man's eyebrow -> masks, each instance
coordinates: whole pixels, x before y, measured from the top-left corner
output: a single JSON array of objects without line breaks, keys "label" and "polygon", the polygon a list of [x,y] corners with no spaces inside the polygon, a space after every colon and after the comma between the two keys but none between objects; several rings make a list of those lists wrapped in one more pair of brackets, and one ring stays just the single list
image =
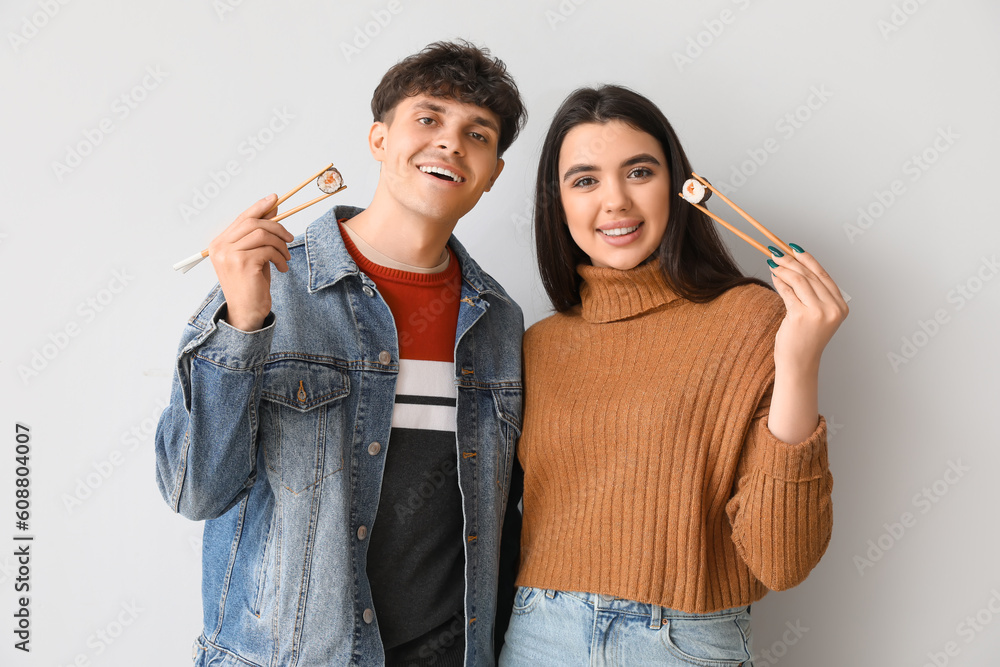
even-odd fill
[{"label": "man's eyebrow", "polygon": [[[650,154],[644,153],[628,158],[619,165],[623,168],[640,164],[652,164],[660,167],[659,159]],[[592,171],[599,171],[596,166],[588,164],[577,164],[569,168],[563,176],[563,181],[567,180],[578,173]]]},{"label": "man's eyebrow", "polygon": [[440,105],[428,100],[424,100],[415,104],[413,108],[415,110],[427,110],[432,111],[438,113],[444,113],[445,110],[443,106]]},{"label": "man's eyebrow", "polygon": [[[445,107],[428,100],[415,103],[413,110],[425,110],[447,115],[447,111]],[[470,119],[473,124],[479,125],[492,130],[498,134],[501,132],[496,122],[489,118],[484,116],[476,115]]]},{"label": "man's eyebrow", "polygon": [[501,132],[497,124],[491,119],[487,117],[480,116],[476,116],[471,119],[473,123],[484,127],[492,130],[498,134]]}]

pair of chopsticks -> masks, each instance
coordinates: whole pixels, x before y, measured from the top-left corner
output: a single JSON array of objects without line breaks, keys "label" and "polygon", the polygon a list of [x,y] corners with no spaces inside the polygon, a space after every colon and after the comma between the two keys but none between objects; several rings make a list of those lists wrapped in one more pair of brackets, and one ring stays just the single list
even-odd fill
[{"label": "pair of chopsticks", "polygon": [[[276,209],[280,205],[312,181],[318,178],[325,172],[333,168],[333,162],[324,167],[278,199],[272,208],[268,210],[265,216]],[[345,189],[347,185],[343,185],[334,192],[326,193],[308,202],[274,217],[271,221],[278,222]],[[209,250],[205,249],[199,253],[191,256],[173,265],[173,269],[185,273],[199,263],[209,255]]]},{"label": "pair of chopsticks", "polygon": [[[710,184],[707,180],[692,172],[693,177],[721,199],[766,236],[777,247],[787,255],[793,256],[792,249],[774,234]],[[688,202],[747,242],[770,259],[773,254],[760,243],[737,229],[701,205]],[[845,302],[850,302],[853,298],[838,286],[838,290]]]},{"label": "pair of chopsticks", "polygon": [[[791,255],[793,250],[779,238],[714,187],[707,180],[692,172],[693,177],[710,190],[766,236],[774,244],[786,254]],[[716,221],[747,242],[769,258],[773,257],[772,253],[760,243],[734,227],[702,205],[692,203],[692,205]]]}]

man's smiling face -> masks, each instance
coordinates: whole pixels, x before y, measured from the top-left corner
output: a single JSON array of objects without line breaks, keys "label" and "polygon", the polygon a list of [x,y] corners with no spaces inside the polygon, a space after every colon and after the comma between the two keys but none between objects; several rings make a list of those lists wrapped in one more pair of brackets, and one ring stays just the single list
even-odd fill
[{"label": "man's smiling face", "polygon": [[419,94],[404,98],[387,116],[386,121],[373,123],[369,138],[372,153],[381,164],[380,185],[399,207],[421,217],[453,224],[475,206],[483,192],[488,191],[502,170],[504,161],[496,156],[500,124],[496,115],[487,109],[450,98]]}]

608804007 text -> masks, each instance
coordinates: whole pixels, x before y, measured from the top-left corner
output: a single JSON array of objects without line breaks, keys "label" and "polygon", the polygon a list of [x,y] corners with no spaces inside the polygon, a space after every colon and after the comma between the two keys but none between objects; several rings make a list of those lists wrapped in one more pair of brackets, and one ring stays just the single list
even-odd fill
[{"label": "608804007 text", "polygon": [[16,594],[14,621],[15,648],[26,652],[30,651],[30,592],[31,588],[30,569],[32,536],[24,533],[29,530],[30,512],[30,461],[31,439],[30,427],[21,423],[15,424],[15,528],[21,532],[14,535],[14,555],[17,560],[17,575],[14,580],[14,590]]}]

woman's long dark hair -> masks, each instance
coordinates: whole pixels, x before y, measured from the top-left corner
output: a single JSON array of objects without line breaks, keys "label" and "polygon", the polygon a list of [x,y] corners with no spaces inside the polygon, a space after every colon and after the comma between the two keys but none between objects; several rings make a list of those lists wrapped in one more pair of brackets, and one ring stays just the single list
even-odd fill
[{"label": "woman's long dark hair", "polygon": [[[666,157],[673,193],[681,192],[684,181],[691,177],[691,166],[670,123],[656,105],[642,95],[621,86],[607,85],[597,88],[581,88],[572,93],[556,112],[544,142],[537,175],[534,219],[537,256],[542,282],[555,309],[561,313],[581,303],[579,289],[582,280],[576,270],[577,265],[588,262],[589,258],[574,242],[568,229],[560,195],[558,165],[560,149],[568,132],[578,125],[618,120],[654,137],[660,144]],[[681,296],[694,302],[708,302],[734,286],[750,283],[771,287],[760,280],[744,276],[718,235],[713,221],[699,210],[678,200],[670,209],[666,229],[657,252],[666,283]]]}]

